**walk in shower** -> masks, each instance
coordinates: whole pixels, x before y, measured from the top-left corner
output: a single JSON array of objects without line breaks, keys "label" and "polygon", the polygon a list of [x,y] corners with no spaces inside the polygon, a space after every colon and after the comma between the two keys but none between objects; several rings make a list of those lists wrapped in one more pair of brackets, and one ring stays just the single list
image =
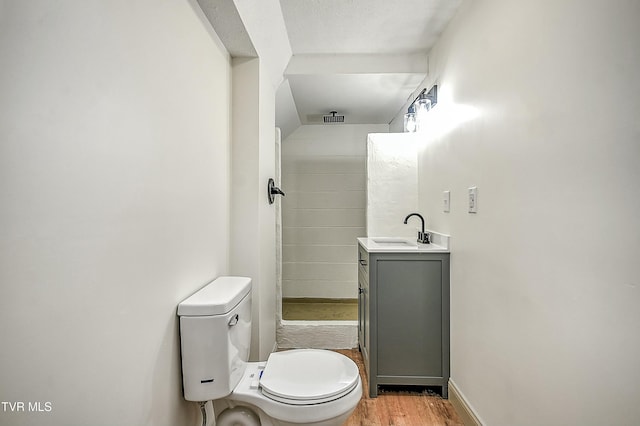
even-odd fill
[{"label": "walk in shower", "polygon": [[283,141],[281,151],[282,187],[286,189],[287,196],[282,199],[282,320],[341,321],[357,321],[357,261],[356,238],[365,235],[366,179],[366,136],[369,130],[363,126],[348,126],[342,125],[320,126],[303,126]]}]

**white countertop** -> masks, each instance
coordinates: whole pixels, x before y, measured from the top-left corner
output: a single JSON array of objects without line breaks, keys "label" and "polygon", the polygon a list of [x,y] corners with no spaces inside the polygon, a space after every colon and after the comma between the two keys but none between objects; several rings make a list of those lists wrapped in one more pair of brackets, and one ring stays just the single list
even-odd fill
[{"label": "white countertop", "polygon": [[360,245],[362,245],[368,252],[375,253],[385,252],[404,253],[450,253],[450,248],[449,244],[450,236],[430,231],[426,231],[431,234],[432,244],[425,244],[417,243],[416,239],[406,238],[382,237],[366,237],[357,239]]}]

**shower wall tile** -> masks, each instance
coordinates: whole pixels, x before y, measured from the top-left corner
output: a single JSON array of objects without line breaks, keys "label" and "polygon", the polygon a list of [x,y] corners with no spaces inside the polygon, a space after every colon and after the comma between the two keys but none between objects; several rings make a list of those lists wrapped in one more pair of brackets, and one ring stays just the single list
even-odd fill
[{"label": "shower wall tile", "polygon": [[357,269],[353,264],[345,263],[329,263],[307,262],[297,262],[291,263],[283,262],[283,277],[292,280],[317,280],[340,281],[350,282],[357,281]]},{"label": "shower wall tile", "polygon": [[364,155],[354,156],[323,156],[313,157],[299,155],[295,156],[282,156],[282,172],[293,174],[299,173],[308,174],[312,173],[321,174],[333,174],[337,173],[354,174],[358,174],[363,175],[366,171],[366,158]]},{"label": "shower wall tile", "polygon": [[283,262],[312,262],[335,263],[341,263],[345,262],[354,264],[357,260],[357,253],[356,244],[348,245],[283,245]]},{"label": "shower wall tile", "polygon": [[291,209],[283,210],[283,223],[290,227],[365,227],[365,209],[320,208],[312,209],[299,208],[297,209]]},{"label": "shower wall tile", "polygon": [[366,236],[366,183],[367,137],[369,133],[388,133],[388,125],[339,125],[331,126],[319,125],[315,126],[302,126],[283,141],[281,158],[282,182],[281,186],[287,195],[282,198],[283,287],[283,297],[311,297],[352,298],[357,297],[357,253],[356,238]]},{"label": "shower wall tile", "polygon": [[313,227],[297,228],[287,227],[283,227],[283,244],[307,244],[311,243],[317,245],[347,245],[355,241],[358,237],[362,237],[366,236],[366,232],[365,227],[353,227],[331,228],[321,227],[323,228]]},{"label": "shower wall tile", "polygon": [[353,286],[351,281],[321,280],[283,280],[283,293],[288,295],[285,297],[300,298],[334,298],[336,299],[347,298],[357,299],[357,287]]},{"label": "shower wall tile", "polygon": [[288,191],[299,191],[303,192],[312,191],[331,191],[336,192],[360,190],[366,190],[366,174],[340,173],[331,174],[321,173],[314,173],[302,174],[288,173],[283,170],[282,177],[282,186],[287,188]]},{"label": "shower wall tile", "polygon": [[300,208],[308,208],[313,209],[317,208],[326,209],[366,209],[366,191],[362,190],[346,190],[341,192],[331,191],[290,191],[286,193],[287,201],[287,205],[289,209]]}]

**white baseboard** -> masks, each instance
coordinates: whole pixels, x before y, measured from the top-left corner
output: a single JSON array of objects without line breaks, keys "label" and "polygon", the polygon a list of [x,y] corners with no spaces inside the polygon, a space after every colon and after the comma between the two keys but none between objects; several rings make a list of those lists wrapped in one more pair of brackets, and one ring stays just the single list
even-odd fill
[{"label": "white baseboard", "polygon": [[483,426],[483,422],[479,418],[455,383],[449,378],[449,400],[455,409],[458,415],[463,422],[465,426]]}]

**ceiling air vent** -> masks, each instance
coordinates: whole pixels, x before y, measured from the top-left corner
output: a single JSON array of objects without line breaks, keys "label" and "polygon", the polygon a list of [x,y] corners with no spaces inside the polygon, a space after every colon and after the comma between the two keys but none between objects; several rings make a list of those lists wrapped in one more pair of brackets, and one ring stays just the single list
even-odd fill
[{"label": "ceiling air vent", "polygon": [[324,123],[344,123],[344,120],[345,116],[343,115],[337,115],[337,111],[331,111],[330,114],[332,115],[324,115],[323,119]]}]

